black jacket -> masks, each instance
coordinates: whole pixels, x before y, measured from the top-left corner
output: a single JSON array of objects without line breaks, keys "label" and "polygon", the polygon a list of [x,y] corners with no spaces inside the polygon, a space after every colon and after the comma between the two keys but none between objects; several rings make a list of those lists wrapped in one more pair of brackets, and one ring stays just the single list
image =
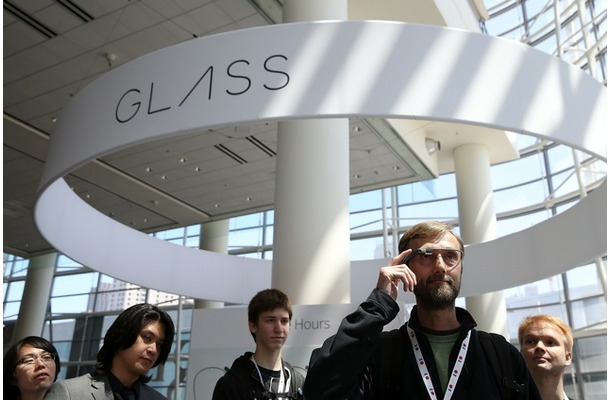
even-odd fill
[{"label": "black jacket", "polygon": [[[246,352],[245,354],[235,359],[230,369],[220,378],[216,384],[213,395],[212,400],[245,400],[269,398],[276,398],[274,397],[264,397],[264,393],[265,389],[260,381],[260,377],[251,359],[253,352]],[[283,360],[284,372],[289,380],[290,393],[293,399],[300,399],[303,397],[298,395],[302,390],[304,379],[302,375],[297,371],[287,362]]]},{"label": "black jacket", "polygon": [[[312,353],[303,393],[308,400],[368,399],[372,400],[393,399],[430,399],[422,380],[408,335],[403,336],[406,342],[399,351],[403,354],[388,352],[388,344],[392,343],[389,332],[382,332],[383,327],[395,318],[399,310],[398,304],[384,291],[375,289],[368,298],[358,309],[343,320],[336,335],[327,339],[321,347]],[[466,310],[457,308],[457,316],[461,326],[461,334],[451,352],[449,365],[454,366],[462,340],[471,328],[471,338],[462,372],[456,385],[452,399],[501,399],[500,390],[487,361],[475,329],[476,322]],[[408,325],[415,331],[438,398],[443,399],[440,381],[429,343],[418,322],[416,306],[414,307]],[[540,399],[536,386],[519,351],[508,342],[516,381],[526,385],[521,399]],[[398,330],[406,335],[406,324]],[[388,389],[398,392],[391,395],[387,394]]]}]

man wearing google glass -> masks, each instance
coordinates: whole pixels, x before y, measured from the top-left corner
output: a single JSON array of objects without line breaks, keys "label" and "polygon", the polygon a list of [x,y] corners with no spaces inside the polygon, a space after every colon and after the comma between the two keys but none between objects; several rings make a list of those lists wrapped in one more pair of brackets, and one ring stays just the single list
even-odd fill
[{"label": "man wearing google glass", "polygon": [[[460,290],[463,267],[464,244],[450,225],[435,220],[415,225],[404,234],[399,243],[399,253],[388,265],[380,269],[376,288],[354,313],[347,316],[342,322],[337,333],[325,341],[322,347],[313,351],[304,388],[305,397],[309,400],[328,399],[488,399],[540,399],[539,394],[519,351],[499,335],[483,343],[490,335],[475,329],[476,323],[467,310],[454,306]],[[403,290],[413,292],[417,300],[409,321],[400,328],[389,332],[382,332],[384,326],[395,318],[399,311],[396,299],[401,286]]]}]

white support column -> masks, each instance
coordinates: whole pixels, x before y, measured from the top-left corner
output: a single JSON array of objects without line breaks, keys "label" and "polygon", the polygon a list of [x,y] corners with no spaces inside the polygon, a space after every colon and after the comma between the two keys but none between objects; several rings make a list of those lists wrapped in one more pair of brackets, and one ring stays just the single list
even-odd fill
[{"label": "white support column", "polygon": [[[489,152],[485,146],[480,144],[468,144],[457,147],[453,153],[454,157],[460,226],[460,233],[465,243],[472,244],[495,239],[497,234],[495,209],[493,199],[493,191],[491,182]],[[508,337],[506,306],[503,293],[499,292],[490,293],[466,298],[466,306],[477,322],[479,329],[499,333]],[[468,259],[466,255],[464,269],[468,269]],[[490,274],[492,274],[493,260],[490,260]]]},{"label": "white support column", "polygon": [[57,257],[57,253],[51,253],[45,255],[37,256],[30,259],[21,303],[13,337],[13,342],[32,335],[40,336],[43,331],[53,280]]},{"label": "white support column", "polygon": [[[294,304],[348,303],[350,299],[349,250],[350,242],[349,219],[349,121],[345,119],[314,119],[282,122],[278,126],[278,142],[277,151],[272,285],[288,294]],[[285,0],[283,22],[322,20],[343,20],[347,18],[347,0]]]},{"label": "white support column", "polygon": [[[225,220],[213,221],[205,223],[200,226],[200,234],[199,249],[211,251],[222,254],[228,254],[228,245],[229,219]],[[216,301],[201,299],[194,299],[194,309],[217,308],[223,308],[225,303]]]},{"label": "white support column", "polygon": [[278,151],[275,203],[274,236],[274,247],[272,285],[287,293],[294,304],[349,303],[349,285],[350,281],[349,266],[349,175],[348,120],[306,120],[279,124]]}]

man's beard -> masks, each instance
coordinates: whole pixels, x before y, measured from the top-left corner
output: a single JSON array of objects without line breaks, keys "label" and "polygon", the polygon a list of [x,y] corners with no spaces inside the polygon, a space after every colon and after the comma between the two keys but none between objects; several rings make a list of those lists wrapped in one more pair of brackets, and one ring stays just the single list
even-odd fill
[{"label": "man's beard", "polygon": [[[460,290],[461,281],[458,277],[457,281],[447,275],[434,275],[429,277],[425,284],[421,281],[416,285],[413,292],[417,299],[419,305],[423,308],[430,310],[439,310],[453,307]],[[434,282],[438,281],[446,282],[439,284]],[[429,287],[432,283],[435,287]]]}]

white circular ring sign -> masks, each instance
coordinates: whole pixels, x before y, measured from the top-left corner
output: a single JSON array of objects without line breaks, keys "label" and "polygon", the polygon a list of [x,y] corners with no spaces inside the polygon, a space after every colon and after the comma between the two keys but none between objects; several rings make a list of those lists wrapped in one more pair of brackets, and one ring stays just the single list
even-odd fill
[{"label": "white circular ring sign", "polygon": [[[515,42],[460,30],[395,22],[363,21],[329,21],[278,25],[230,32],[185,42],[138,58],[104,75],[77,94],[64,109],[53,132],[35,209],[35,220],[42,234],[57,250],[94,269],[126,281],[177,294],[229,302],[247,302],[253,293],[271,283],[269,262],[222,255],[173,245],[126,227],[91,208],[69,189],[62,177],[83,164],[115,150],[165,136],[208,128],[256,121],[357,116],[420,119],[467,123],[542,137],[574,147],[606,161],[606,88],[583,72],[561,60]],[[586,262],[605,252],[605,219],[596,218],[598,226],[585,226],[587,247],[577,249],[576,262]],[[521,254],[519,275],[512,266],[510,282],[523,283],[544,277],[550,271],[527,267],[541,259],[533,245],[531,256]],[[508,251],[501,239],[470,247],[468,257],[473,261],[486,252],[485,246],[493,246],[494,251]],[[575,262],[574,251],[556,242],[555,257]],[[593,194],[605,201],[605,189]],[[591,222],[587,216],[577,215],[578,221]],[[560,224],[563,213],[551,219]],[[578,237],[570,237],[570,243],[578,242]],[[503,268],[494,261],[493,268]],[[477,265],[470,265],[475,275]]]}]

